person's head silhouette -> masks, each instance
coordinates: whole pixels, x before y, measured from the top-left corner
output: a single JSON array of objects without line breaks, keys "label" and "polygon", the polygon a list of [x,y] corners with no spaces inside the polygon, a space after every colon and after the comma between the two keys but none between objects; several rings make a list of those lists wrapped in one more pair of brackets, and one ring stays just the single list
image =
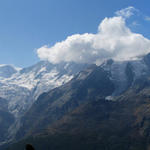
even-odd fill
[{"label": "person's head silhouette", "polygon": [[25,150],[35,150],[31,144],[27,144]]}]

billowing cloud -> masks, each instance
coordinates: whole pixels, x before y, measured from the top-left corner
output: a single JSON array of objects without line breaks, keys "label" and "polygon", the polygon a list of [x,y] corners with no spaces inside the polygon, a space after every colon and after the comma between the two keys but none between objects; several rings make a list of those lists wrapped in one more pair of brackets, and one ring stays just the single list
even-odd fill
[{"label": "billowing cloud", "polygon": [[53,46],[52,47],[44,46],[38,49],[37,48],[37,53],[40,59],[43,60],[47,60],[51,62],[52,63],[69,62],[74,61],[72,62],[85,63],[94,63],[98,64],[107,59],[111,58],[117,60],[126,60],[133,59],[137,58],[137,56],[146,54],[146,53],[150,52],[150,40],[146,38],[142,35],[141,34],[133,33],[126,25],[125,21],[126,21],[124,17],[120,16],[115,16],[111,18],[105,18],[100,24],[98,28],[98,32],[95,34],[88,33],[82,34],[76,34],[68,37],[63,41],[57,43]]}]

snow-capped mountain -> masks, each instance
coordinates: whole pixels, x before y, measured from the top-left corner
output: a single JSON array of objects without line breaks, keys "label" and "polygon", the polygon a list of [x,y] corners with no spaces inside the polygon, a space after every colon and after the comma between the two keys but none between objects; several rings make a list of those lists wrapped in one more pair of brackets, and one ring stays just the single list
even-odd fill
[{"label": "snow-capped mountain", "polygon": [[101,65],[101,66],[105,71],[109,72],[109,75],[111,80],[114,84],[115,86],[115,90],[111,96],[115,96],[119,95],[125,91],[137,81],[135,80],[142,79],[143,79],[150,76],[150,54],[147,55],[136,60],[126,61],[118,61],[108,60]]},{"label": "snow-capped mountain", "polygon": [[54,88],[62,85],[72,79],[74,75],[86,67],[88,65],[84,64],[66,63],[57,64],[55,65],[50,63],[46,61],[42,61],[32,66],[27,68],[19,69],[10,65],[0,65],[0,97],[4,98],[8,100],[8,105],[9,111],[17,117],[21,116],[24,112],[28,110],[28,109],[41,93],[46,92]]},{"label": "snow-capped mountain", "polygon": [[[101,107],[98,109],[94,109],[92,113],[97,116],[97,110],[100,111],[109,112],[109,106],[107,107],[108,102],[112,108],[115,104],[115,110],[118,109],[120,97],[124,97],[130,93],[130,90],[136,89],[136,88],[140,89],[139,91],[148,87],[148,91],[141,92],[143,93],[149,93],[150,89],[150,83],[149,79],[150,75],[150,55],[146,55],[145,57],[142,57],[137,60],[123,61],[118,61],[108,60],[99,66],[93,65],[89,66],[76,75],[72,80],[60,87],[54,89],[44,94],[42,94],[25,115],[21,119],[20,129],[16,133],[16,139],[18,139],[34,134],[34,133],[39,134],[38,132],[43,132],[47,127],[48,129],[55,124],[58,125],[56,121],[62,120],[64,123],[66,114],[70,114],[77,111],[79,107],[83,108],[87,103],[92,102],[94,107],[102,100],[102,105],[106,104],[107,109],[105,110]],[[73,122],[66,131],[73,126],[76,127],[76,122]],[[89,114],[85,114],[83,121],[91,115]],[[137,89],[132,94],[138,95]],[[138,82],[139,84],[137,87],[137,81],[140,80],[143,82]],[[122,110],[120,108],[118,116]],[[97,119],[103,118],[105,115],[100,117]],[[106,115],[108,119],[110,117]],[[147,98],[147,95],[144,96]],[[90,107],[87,107],[88,110]],[[118,105],[116,105],[117,101]],[[125,93],[128,92],[128,94]]]},{"label": "snow-capped mountain", "polygon": [[[17,118],[15,122],[9,127],[6,137],[5,141],[12,140],[18,131],[20,128],[22,132],[27,130],[22,129],[21,126],[24,125],[31,126],[26,124],[23,124],[22,119],[24,116],[24,114],[31,119],[23,119],[28,121],[35,122],[34,119],[38,121],[37,125],[42,122],[37,120],[40,118],[45,122],[44,117],[54,120],[58,118],[62,115],[63,117],[63,112],[73,109],[78,106],[85,101],[92,100],[94,96],[96,99],[100,97],[106,100],[114,100],[117,96],[122,94],[134,85],[134,88],[137,80],[147,78],[145,79],[149,79],[150,75],[150,54],[147,55],[136,60],[124,61],[120,61],[108,60],[99,66],[93,65],[70,63],[52,64],[48,62],[43,61],[36,64],[30,67],[22,69],[13,69],[17,71],[13,73],[8,77],[1,76],[0,81],[0,97],[7,99],[8,110]],[[29,113],[33,114],[33,112],[37,112],[34,117]],[[42,94],[43,92],[47,92],[46,94]],[[46,98],[46,102],[42,101]],[[39,100],[36,101],[37,96]],[[50,106],[49,103],[53,103]],[[62,85],[65,86],[58,87]],[[40,93],[42,95],[39,97]],[[43,114],[40,112],[44,112]]]},{"label": "snow-capped mountain", "polygon": [[[17,117],[21,116],[33,103],[37,99],[39,95],[50,90],[60,86],[71,80],[74,76],[76,74],[87,67],[87,64],[65,63],[56,64],[52,64],[46,61],[42,61],[32,66],[27,68],[19,69],[10,65],[0,65],[0,97],[8,100],[8,105],[9,111]],[[115,96],[120,94],[126,90],[136,79],[146,76],[150,76],[150,53],[144,57],[142,57],[136,60],[128,61],[118,61],[108,60],[101,65],[101,66],[105,71],[109,72],[110,79],[111,79],[115,86],[115,90],[111,96]]]}]

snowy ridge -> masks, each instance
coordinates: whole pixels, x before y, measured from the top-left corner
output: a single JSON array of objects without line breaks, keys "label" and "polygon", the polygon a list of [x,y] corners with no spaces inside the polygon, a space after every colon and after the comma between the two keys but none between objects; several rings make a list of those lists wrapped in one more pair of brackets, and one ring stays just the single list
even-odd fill
[{"label": "snowy ridge", "polygon": [[[9,65],[4,65],[0,65],[0,87],[1,85],[0,92],[0,97],[4,98],[8,100],[8,103],[9,111],[14,114],[16,118],[20,117],[23,113],[27,111],[28,109],[32,104],[38,97],[38,96],[44,92],[46,92],[56,87],[60,86],[64,84],[72,79],[74,75],[86,67],[86,65],[84,64],[67,63],[57,64],[55,65],[50,63],[46,61],[42,61],[30,67],[21,69],[21,70]],[[9,66],[9,70],[8,71],[8,66]],[[10,69],[12,72],[9,71]]]}]

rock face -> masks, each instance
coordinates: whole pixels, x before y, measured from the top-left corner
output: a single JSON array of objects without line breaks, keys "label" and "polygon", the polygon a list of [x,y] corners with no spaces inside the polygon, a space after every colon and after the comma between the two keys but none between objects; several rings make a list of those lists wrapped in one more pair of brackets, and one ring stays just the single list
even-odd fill
[{"label": "rock face", "polygon": [[7,100],[0,98],[0,141],[3,141],[5,137],[9,127],[13,124],[15,120],[13,115],[10,113],[9,114],[8,108],[8,104]]}]

